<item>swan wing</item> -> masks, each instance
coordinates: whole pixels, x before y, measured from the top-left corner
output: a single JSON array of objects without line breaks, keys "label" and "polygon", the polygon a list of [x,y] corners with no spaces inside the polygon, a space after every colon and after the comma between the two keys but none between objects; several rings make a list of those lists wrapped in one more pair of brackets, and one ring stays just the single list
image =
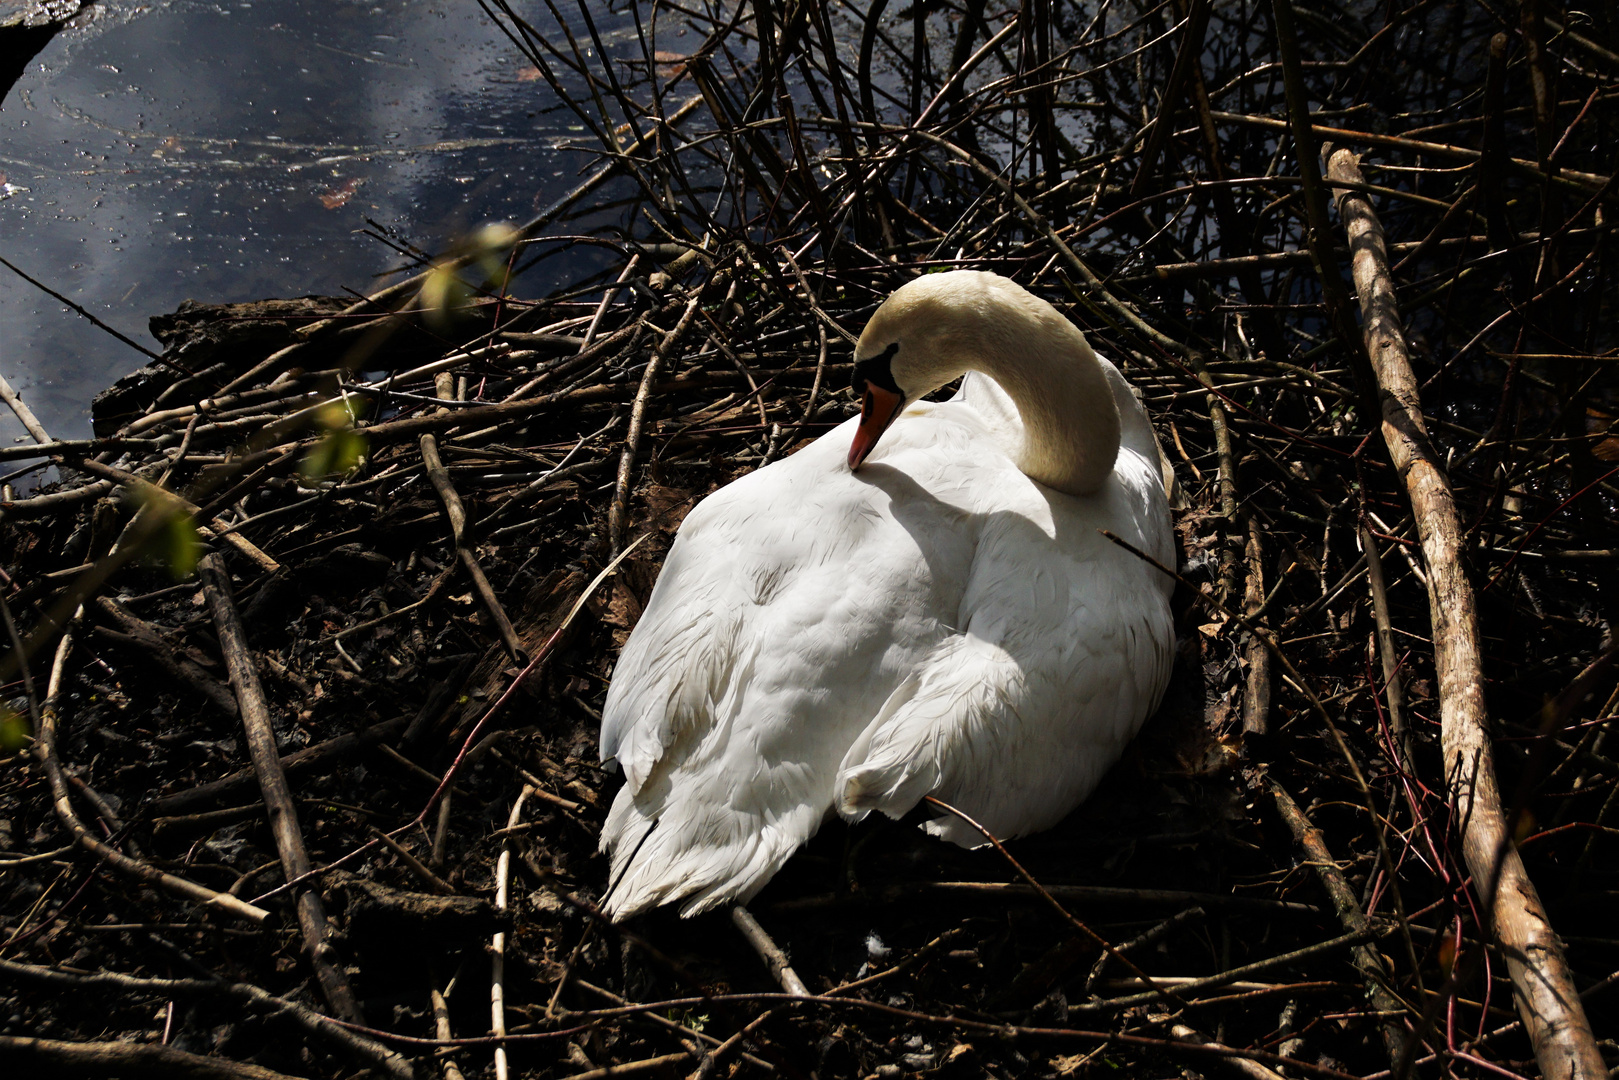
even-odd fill
[{"label": "swan wing", "polygon": [[604,905],[616,918],[684,898],[686,915],[753,895],[818,827],[833,803],[833,784],[844,753],[900,678],[948,631],[931,613],[937,565],[889,511],[887,493],[852,476],[842,461],[852,424],[791,457],[719,490],[689,514],[615,670],[603,715],[602,755],[620,764],[626,777],[603,828],[602,848],[611,852],[611,891]]},{"label": "swan wing", "polygon": [[[1169,541],[1162,491],[1144,483],[1116,485],[1106,497],[1055,504],[1055,520],[1043,523],[1040,513],[1011,510],[991,515],[982,532],[960,608],[959,631],[941,640],[885,702],[845,755],[837,779],[838,810],[852,819],[876,809],[898,818],[930,793],[964,811],[1002,839],[1052,826],[1087,796],[1159,702],[1173,659],[1173,626],[1168,604],[1168,579],[1096,532],[1105,527],[1162,556]],[[985,842],[980,833],[951,816],[928,823],[928,831],[969,847]]]}]

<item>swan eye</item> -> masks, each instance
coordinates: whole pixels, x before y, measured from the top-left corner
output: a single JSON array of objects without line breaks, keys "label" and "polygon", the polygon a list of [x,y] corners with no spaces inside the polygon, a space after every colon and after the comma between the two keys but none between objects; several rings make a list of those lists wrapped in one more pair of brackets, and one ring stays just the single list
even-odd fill
[{"label": "swan eye", "polygon": [[892,342],[882,352],[863,360],[857,359],[854,366],[852,389],[857,396],[864,394],[868,381],[873,384],[892,393],[902,393],[893,375],[892,362],[900,347],[899,342]]}]

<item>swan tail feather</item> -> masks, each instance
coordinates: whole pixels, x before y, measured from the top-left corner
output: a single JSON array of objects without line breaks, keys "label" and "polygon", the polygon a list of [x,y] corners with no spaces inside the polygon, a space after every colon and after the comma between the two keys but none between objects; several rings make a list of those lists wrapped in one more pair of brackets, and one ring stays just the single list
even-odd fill
[{"label": "swan tail feather", "polygon": [[689,798],[653,809],[642,805],[628,786],[619,791],[603,830],[601,848],[610,853],[612,889],[602,906],[615,923],[664,904],[684,901],[680,914],[688,918],[726,904],[749,901],[817,829],[821,816],[809,807],[799,807],[772,818],[722,803]]}]

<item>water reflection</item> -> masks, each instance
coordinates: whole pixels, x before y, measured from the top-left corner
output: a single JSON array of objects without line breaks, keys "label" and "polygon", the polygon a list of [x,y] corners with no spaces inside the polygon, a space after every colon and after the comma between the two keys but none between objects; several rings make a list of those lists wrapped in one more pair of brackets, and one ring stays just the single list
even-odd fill
[{"label": "water reflection", "polygon": [[[362,233],[371,220],[431,249],[485,220],[522,220],[572,185],[593,158],[564,144],[589,137],[475,5],[421,0],[378,5],[341,0],[209,3],[176,1],[157,4],[112,3],[88,8],[85,24],[66,28],[31,62],[0,110],[0,195],[0,248],[10,260],[135,339],[154,346],[145,321],[188,297],[216,301],[373,289],[401,257]],[[0,366],[54,435],[87,435],[89,397],[141,362],[136,354],[0,267]],[[568,232],[584,232],[620,220],[605,190]],[[588,270],[597,255],[582,249],[567,259],[570,277]],[[0,436],[9,441],[23,432],[8,413],[0,417]],[[549,287],[544,263],[521,288],[530,292]],[[623,31],[615,15],[599,12],[603,32]]]}]

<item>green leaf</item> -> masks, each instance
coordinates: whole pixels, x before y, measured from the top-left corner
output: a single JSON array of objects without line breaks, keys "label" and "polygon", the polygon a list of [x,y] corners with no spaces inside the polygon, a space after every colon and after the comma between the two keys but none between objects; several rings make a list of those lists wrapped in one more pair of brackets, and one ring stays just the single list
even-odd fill
[{"label": "green leaf", "polygon": [[204,549],[195,524],[189,515],[184,513],[175,513],[170,516],[155,538],[159,549],[159,557],[175,580],[180,581],[189,578],[194,572]]},{"label": "green leaf", "polygon": [[349,428],[330,432],[306,452],[299,465],[299,472],[306,480],[316,481],[336,475],[347,475],[360,465],[366,457],[369,445],[366,436],[360,432]]},{"label": "green leaf", "polygon": [[452,265],[440,265],[434,267],[428,274],[420,290],[419,300],[425,321],[432,327],[441,328],[449,324],[453,319],[457,310],[467,303],[471,295],[471,290]]},{"label": "green leaf", "polygon": [[9,754],[16,753],[28,745],[32,737],[31,725],[27,717],[0,705],[0,751]]},{"label": "green leaf", "polygon": [[185,580],[193,574],[203,551],[203,547],[196,524],[187,510],[172,494],[162,489],[147,485],[134,494],[140,505],[138,515],[150,523],[150,530],[141,546],[140,558],[145,565],[161,565],[177,581]]}]

